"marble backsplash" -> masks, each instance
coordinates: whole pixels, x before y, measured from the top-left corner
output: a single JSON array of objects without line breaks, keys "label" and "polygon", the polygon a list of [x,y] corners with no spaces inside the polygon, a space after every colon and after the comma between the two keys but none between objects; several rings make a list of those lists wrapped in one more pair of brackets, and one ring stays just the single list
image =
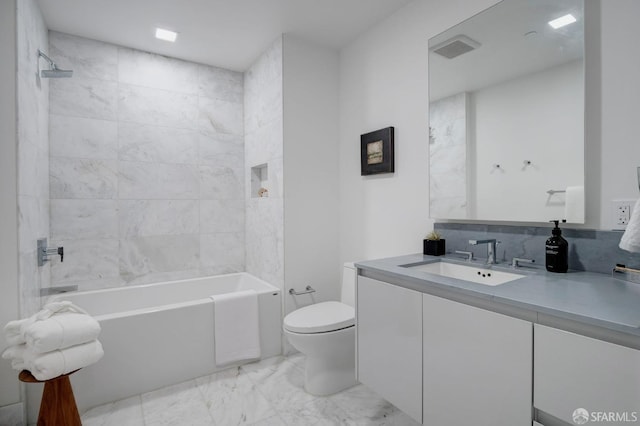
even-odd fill
[{"label": "marble backsplash", "polygon": [[49,35],[49,52],[60,66],[74,70],[73,79],[50,80],[50,154],[49,165],[52,243],[65,246],[64,264],[54,260],[51,272],[53,286],[77,284],[82,289],[110,287],[241,271],[245,269],[244,77],[241,73],[149,53],[52,31]]},{"label": "marble backsplash", "polygon": [[[433,228],[438,231],[446,241],[446,253],[452,253],[457,250],[474,252],[474,258],[483,259],[487,257],[486,245],[472,246],[467,243],[471,239],[479,239],[494,238],[501,242],[497,247],[497,260],[502,263],[511,263],[513,257],[532,259],[543,268],[545,264],[545,242],[551,235],[552,226],[543,227],[448,223],[436,223]],[[632,267],[640,267],[640,254],[627,252],[617,247],[623,232],[617,231],[607,231],[564,228],[561,224],[562,236],[569,242],[569,269],[609,274],[615,265],[619,263]]]}]

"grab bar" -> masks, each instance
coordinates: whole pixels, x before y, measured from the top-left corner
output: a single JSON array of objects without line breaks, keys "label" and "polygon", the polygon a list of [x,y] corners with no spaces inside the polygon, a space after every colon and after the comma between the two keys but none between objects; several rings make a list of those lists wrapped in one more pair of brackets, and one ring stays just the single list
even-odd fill
[{"label": "grab bar", "polygon": [[306,291],[300,292],[296,292],[292,287],[289,291],[289,294],[292,295],[296,296],[301,295],[308,294],[316,292],[316,290],[314,289],[309,285],[306,286]]},{"label": "grab bar", "polygon": [[551,195],[558,193],[564,193],[567,191],[565,190],[554,190],[552,189],[547,191],[548,194]]}]

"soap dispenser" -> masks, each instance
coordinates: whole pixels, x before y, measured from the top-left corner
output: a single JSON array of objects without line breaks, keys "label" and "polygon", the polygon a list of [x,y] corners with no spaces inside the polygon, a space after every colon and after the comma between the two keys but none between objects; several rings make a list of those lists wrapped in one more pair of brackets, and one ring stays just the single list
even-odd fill
[{"label": "soap dispenser", "polygon": [[566,273],[568,269],[568,243],[561,235],[562,231],[559,227],[559,220],[551,220],[555,223],[555,227],[552,231],[552,235],[546,242],[546,267],[547,271],[559,273]]}]

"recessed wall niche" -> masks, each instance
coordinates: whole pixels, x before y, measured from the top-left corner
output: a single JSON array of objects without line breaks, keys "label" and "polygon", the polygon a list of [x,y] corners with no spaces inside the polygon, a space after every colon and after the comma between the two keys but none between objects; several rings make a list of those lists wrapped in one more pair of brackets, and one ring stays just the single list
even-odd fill
[{"label": "recessed wall niche", "polygon": [[251,198],[263,198],[269,196],[268,179],[268,164],[265,163],[251,167]]}]

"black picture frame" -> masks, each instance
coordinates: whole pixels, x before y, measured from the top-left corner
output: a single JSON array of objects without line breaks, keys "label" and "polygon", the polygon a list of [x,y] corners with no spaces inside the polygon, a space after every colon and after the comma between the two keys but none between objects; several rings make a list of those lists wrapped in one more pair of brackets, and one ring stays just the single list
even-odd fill
[{"label": "black picture frame", "polygon": [[394,173],[394,127],[388,127],[361,135],[361,176],[385,173]]}]

